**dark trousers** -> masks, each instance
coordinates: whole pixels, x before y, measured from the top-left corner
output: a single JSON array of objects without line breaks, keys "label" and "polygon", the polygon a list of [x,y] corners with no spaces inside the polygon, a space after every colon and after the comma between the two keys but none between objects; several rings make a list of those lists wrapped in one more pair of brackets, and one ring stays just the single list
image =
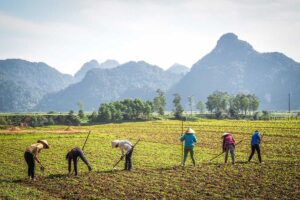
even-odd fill
[{"label": "dark trousers", "polygon": [[191,157],[194,167],[196,163],[195,164],[194,153],[194,148],[192,147],[185,147],[184,150],[184,159],[183,164],[184,166],[188,155],[189,152]]},{"label": "dark trousers", "polygon": [[24,155],[25,160],[28,166],[28,176],[32,178],[33,179],[34,179],[35,165],[34,157],[32,153],[28,152],[25,152]]},{"label": "dark trousers", "polygon": [[90,164],[89,163],[83,153],[81,149],[77,148],[73,149],[71,153],[73,154],[68,158],[68,170],[70,174],[71,170],[71,163],[73,160],[74,166],[75,175],[77,175],[78,171],[77,169],[78,157],[80,157],[83,162],[88,166],[89,170],[91,170]]},{"label": "dark trousers", "polygon": [[131,170],[132,166],[132,160],[131,159],[133,151],[133,147],[126,155],[125,160],[125,165],[124,170]]},{"label": "dark trousers", "polygon": [[255,152],[255,149],[257,151],[258,155],[259,162],[262,162],[260,148],[259,144],[254,144],[256,145],[251,145],[251,153],[248,161],[250,162]]}]

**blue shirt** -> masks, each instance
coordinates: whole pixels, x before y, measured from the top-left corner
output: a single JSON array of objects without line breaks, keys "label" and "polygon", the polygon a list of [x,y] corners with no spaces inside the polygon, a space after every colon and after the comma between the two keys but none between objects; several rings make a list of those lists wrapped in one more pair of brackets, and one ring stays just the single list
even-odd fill
[{"label": "blue shirt", "polygon": [[251,144],[252,145],[256,145],[260,144],[261,138],[260,134],[258,133],[260,132],[256,132],[252,135]]},{"label": "blue shirt", "polygon": [[195,135],[193,134],[188,134],[186,133],[180,137],[180,140],[185,142],[184,145],[186,147],[194,147],[194,146],[197,141],[197,139]]}]

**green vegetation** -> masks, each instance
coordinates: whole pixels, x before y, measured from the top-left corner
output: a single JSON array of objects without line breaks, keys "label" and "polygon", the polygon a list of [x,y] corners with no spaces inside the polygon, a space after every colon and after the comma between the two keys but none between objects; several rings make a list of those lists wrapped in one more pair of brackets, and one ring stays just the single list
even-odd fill
[{"label": "green vegetation", "polygon": [[244,114],[246,116],[248,111],[249,112],[254,112],[258,109],[259,105],[259,99],[253,94],[247,94],[239,93],[235,95],[230,95],[226,92],[215,91],[215,92],[208,96],[207,99],[206,106],[209,112],[214,112],[217,118],[221,118],[223,113],[227,113],[231,118],[238,118],[240,114]]},{"label": "green vegetation", "polygon": [[181,104],[181,97],[180,95],[176,93],[175,95],[174,93],[173,105],[174,103],[174,115],[175,119],[180,119],[184,116],[183,115],[184,110]]},{"label": "green vegetation", "polygon": [[159,89],[156,91],[158,96],[154,98],[153,103],[153,110],[160,114],[160,115],[164,115],[166,103],[166,98],[164,92],[161,90]]},{"label": "green vegetation", "polygon": [[[101,125],[72,127],[62,126],[53,126],[34,128],[27,128],[15,131],[7,130],[0,130],[0,175],[0,199],[119,199],[257,199],[297,199],[300,194],[299,185],[300,175],[299,171],[300,157],[300,125],[299,120],[255,121],[213,120],[187,121],[183,123],[183,129],[191,127],[195,130],[199,141],[195,149],[196,167],[192,167],[190,158],[187,162],[187,166],[184,170],[180,167],[181,157],[181,144],[178,139],[182,132],[182,122],[173,120],[105,124]],[[26,181],[26,166],[23,157],[23,152],[26,147],[40,139],[47,139],[51,148],[42,152],[40,158],[46,168],[45,174],[37,170],[37,180],[33,182]],[[115,139],[128,139],[134,142],[140,138],[141,142],[137,145],[133,154],[133,172],[120,171],[123,167],[121,162],[117,171],[111,171],[113,164],[120,158],[120,151],[111,148],[111,141]],[[85,147],[85,153],[93,168],[93,172],[89,173],[87,167],[79,160],[79,177],[67,177],[67,163],[64,157],[68,150],[76,146],[82,147],[89,130],[93,131]],[[206,162],[221,152],[221,136],[224,131],[233,133],[237,141],[244,140],[236,148],[237,165],[223,164],[224,157],[220,156],[211,163]],[[245,163],[250,153],[250,139],[252,132],[257,129],[264,135],[261,147],[264,164],[258,164],[256,154],[252,163]]]},{"label": "green vegetation", "polygon": [[125,99],[123,100],[110,103],[106,103],[102,104],[101,105],[98,112],[98,118],[96,118],[96,120],[92,118],[96,122],[119,122],[124,120],[128,120],[149,119],[150,115],[153,111],[153,106],[152,102],[148,101],[143,101],[139,99]]}]

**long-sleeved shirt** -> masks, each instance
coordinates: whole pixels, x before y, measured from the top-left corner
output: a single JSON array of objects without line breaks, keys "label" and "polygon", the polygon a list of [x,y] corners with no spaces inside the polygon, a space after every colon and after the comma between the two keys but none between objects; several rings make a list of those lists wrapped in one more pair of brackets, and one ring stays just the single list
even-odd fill
[{"label": "long-sleeved shirt", "polygon": [[179,140],[184,141],[184,146],[187,147],[194,147],[194,146],[197,141],[197,139],[195,135],[194,134],[190,134],[186,133],[179,138],[181,139]]},{"label": "long-sleeved shirt", "polygon": [[255,132],[252,136],[251,143],[252,147],[254,145],[260,144],[261,140],[261,136],[260,136],[259,132]]},{"label": "long-sleeved shirt", "polygon": [[225,136],[224,135],[223,144],[223,149],[227,148],[228,145],[234,145],[235,143],[235,141],[232,135],[233,134],[229,134]]},{"label": "long-sleeved shirt", "polygon": [[26,148],[25,152],[28,152],[33,154],[35,158],[36,157],[37,159],[39,152],[40,154],[40,152],[44,147],[44,145],[40,143],[35,143],[37,144],[32,144],[32,145]]},{"label": "long-sleeved shirt", "polygon": [[132,146],[133,146],[131,142],[127,140],[120,140],[118,144],[118,145],[120,148],[122,152],[122,155],[124,155],[128,153],[132,148]]}]

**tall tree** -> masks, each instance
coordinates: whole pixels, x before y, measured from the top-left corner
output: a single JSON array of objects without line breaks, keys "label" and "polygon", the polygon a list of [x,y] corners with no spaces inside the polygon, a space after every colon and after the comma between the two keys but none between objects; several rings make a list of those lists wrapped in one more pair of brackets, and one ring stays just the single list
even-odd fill
[{"label": "tall tree", "polygon": [[254,94],[250,95],[248,95],[249,101],[249,110],[253,112],[257,110],[259,106],[260,102],[259,98]]},{"label": "tall tree", "polygon": [[174,101],[173,99],[174,107],[175,107],[174,110],[174,115],[176,119],[181,119],[182,117],[183,112],[184,110],[181,104],[181,98],[179,94],[177,93],[175,94],[174,95]]},{"label": "tall tree", "polygon": [[204,113],[205,109],[205,105],[203,101],[200,100],[197,104],[197,109],[198,109],[200,113]]},{"label": "tall tree", "polygon": [[211,112],[213,112],[218,113],[227,111],[228,102],[229,96],[226,92],[215,91],[215,92],[207,97],[207,101],[206,103],[207,109]]},{"label": "tall tree", "polygon": [[166,98],[164,93],[161,89],[157,89],[156,92],[158,96],[154,98],[153,103],[154,111],[158,112],[160,115],[164,115],[164,112],[166,104]]},{"label": "tall tree", "polygon": [[81,101],[78,101],[77,104],[79,108],[78,115],[79,118],[82,119],[84,118],[83,104]]},{"label": "tall tree", "polygon": [[109,122],[112,120],[112,116],[111,112],[110,107],[108,104],[104,103],[102,104],[101,105],[98,112],[98,116],[100,121]]}]

